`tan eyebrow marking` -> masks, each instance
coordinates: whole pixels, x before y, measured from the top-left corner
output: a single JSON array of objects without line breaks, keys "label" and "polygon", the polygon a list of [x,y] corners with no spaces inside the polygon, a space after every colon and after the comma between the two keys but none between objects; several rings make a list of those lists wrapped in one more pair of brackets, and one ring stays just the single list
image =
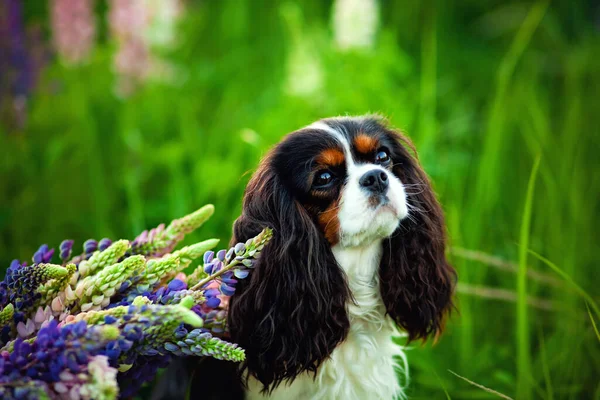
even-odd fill
[{"label": "tan eyebrow marking", "polygon": [[344,164],[345,160],[344,154],[341,150],[333,148],[323,150],[316,158],[316,161],[321,164],[333,166],[336,166]]},{"label": "tan eyebrow marking", "polygon": [[378,145],[378,141],[374,138],[363,133],[359,133],[354,139],[354,146],[359,153],[366,154],[371,154],[377,149]]}]

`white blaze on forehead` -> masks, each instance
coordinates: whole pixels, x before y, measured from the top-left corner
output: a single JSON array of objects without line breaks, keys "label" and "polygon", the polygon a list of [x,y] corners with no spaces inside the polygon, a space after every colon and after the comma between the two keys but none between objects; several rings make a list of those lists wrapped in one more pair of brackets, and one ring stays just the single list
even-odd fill
[{"label": "white blaze on forehead", "polygon": [[319,130],[326,132],[335,138],[342,146],[344,150],[347,168],[349,172],[355,165],[353,160],[349,142],[348,141],[344,134],[338,131],[332,127],[321,121],[317,121],[306,128]]}]

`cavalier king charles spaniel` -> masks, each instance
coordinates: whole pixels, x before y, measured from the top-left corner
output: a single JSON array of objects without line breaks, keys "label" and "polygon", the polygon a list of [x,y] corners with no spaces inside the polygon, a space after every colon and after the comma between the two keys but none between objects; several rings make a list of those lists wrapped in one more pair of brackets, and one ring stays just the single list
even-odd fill
[{"label": "cavalier king charles spaniel", "polygon": [[[241,366],[209,359],[187,365],[181,376],[191,376],[191,398],[301,399],[392,399],[404,397],[404,388],[399,379],[406,385],[407,369],[403,347],[392,339],[405,335],[409,341],[438,335],[443,329],[445,317],[452,307],[452,294],[457,275],[445,258],[445,230],[443,214],[426,175],[420,166],[410,141],[377,116],[326,118],[289,134],[266,155],[246,188],[241,216],[235,221],[232,243],[242,242],[256,235],[265,227],[273,228],[273,238],[265,247],[250,276],[240,281],[229,305],[228,324],[230,339],[246,350],[246,360]],[[178,383],[179,390],[186,384]]]}]

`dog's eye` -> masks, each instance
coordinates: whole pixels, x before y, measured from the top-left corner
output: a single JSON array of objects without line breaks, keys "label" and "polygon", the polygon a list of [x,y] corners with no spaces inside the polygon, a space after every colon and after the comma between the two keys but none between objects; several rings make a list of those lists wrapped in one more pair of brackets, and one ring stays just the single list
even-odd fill
[{"label": "dog's eye", "polygon": [[379,150],[376,155],[375,158],[375,162],[379,164],[384,164],[382,165],[388,164],[391,160],[389,154],[384,150]]},{"label": "dog's eye", "polygon": [[314,179],[313,186],[319,188],[319,187],[323,187],[329,185],[333,180],[333,176],[330,172],[326,170],[322,170],[322,171],[317,172]]}]

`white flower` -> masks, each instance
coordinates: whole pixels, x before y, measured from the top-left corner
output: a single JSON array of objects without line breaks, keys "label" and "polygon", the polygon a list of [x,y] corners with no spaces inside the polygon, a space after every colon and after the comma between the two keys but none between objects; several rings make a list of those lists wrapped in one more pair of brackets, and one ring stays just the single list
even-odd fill
[{"label": "white flower", "polygon": [[375,42],[375,37],[379,23],[379,6],[377,0],[335,0],[333,5],[332,20],[332,25],[335,45],[342,50],[361,48],[366,49],[372,48]]}]

